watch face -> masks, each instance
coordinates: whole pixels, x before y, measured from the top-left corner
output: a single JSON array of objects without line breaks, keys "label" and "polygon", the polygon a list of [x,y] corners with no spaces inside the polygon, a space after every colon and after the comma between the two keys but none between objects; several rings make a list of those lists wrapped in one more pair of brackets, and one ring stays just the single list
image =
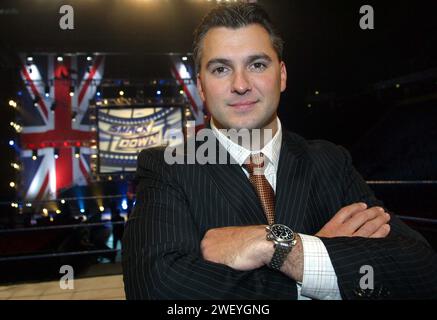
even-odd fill
[{"label": "watch face", "polygon": [[273,225],[271,229],[271,232],[274,237],[280,241],[288,241],[293,240],[294,236],[294,234],[292,230],[286,226],[284,225]]}]

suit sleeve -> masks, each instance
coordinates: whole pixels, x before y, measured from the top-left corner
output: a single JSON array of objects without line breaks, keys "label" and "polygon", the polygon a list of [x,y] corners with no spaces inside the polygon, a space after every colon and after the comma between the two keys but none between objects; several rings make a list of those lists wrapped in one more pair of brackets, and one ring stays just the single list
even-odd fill
[{"label": "suit sleeve", "polygon": [[[356,237],[321,238],[328,252],[337,275],[340,291],[343,299],[424,299],[437,298],[437,259],[436,254],[424,238],[418,233],[410,228],[392,213],[390,222],[391,230],[387,238],[375,239]],[[375,198],[374,194],[361,176],[352,165],[351,157],[345,149],[340,147],[341,158],[344,164],[341,181],[343,192],[344,206],[357,202],[365,202],[370,207],[378,205],[384,207],[383,203]],[[369,284],[367,276],[372,276],[367,272],[369,265],[373,270],[373,289]],[[364,275],[366,280],[362,281]]]},{"label": "suit sleeve", "polygon": [[221,264],[212,263],[201,259],[200,242],[203,236],[199,233],[197,225],[191,214],[191,208],[183,189],[175,181],[174,176],[168,172],[172,169],[163,162],[157,152],[143,152],[139,156],[137,198],[135,208],[127,223],[123,241],[122,259],[125,289],[127,299],[291,299],[296,296],[296,285],[294,281],[279,273],[264,267],[250,271],[238,271]]}]

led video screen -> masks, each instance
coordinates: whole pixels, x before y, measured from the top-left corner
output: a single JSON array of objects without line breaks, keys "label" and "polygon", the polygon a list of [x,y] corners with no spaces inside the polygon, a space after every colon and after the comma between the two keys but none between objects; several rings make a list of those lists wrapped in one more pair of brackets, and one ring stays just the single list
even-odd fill
[{"label": "led video screen", "polygon": [[173,106],[159,107],[141,107],[117,107],[99,108],[97,113],[98,133],[99,173],[111,173],[132,172],[136,170],[137,160],[138,154],[144,149],[162,146],[163,145],[176,145],[184,142],[182,133],[183,121],[182,108]]}]

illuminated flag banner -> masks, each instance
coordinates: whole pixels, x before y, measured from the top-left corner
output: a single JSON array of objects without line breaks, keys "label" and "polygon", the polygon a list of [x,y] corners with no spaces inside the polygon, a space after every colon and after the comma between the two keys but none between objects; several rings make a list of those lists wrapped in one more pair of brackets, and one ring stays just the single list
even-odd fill
[{"label": "illuminated flag banner", "polygon": [[95,140],[95,134],[92,130],[93,123],[90,119],[90,100],[95,97],[97,87],[102,80],[104,68],[105,56],[99,55],[90,58],[81,54],[58,57],[54,54],[41,54],[31,57],[21,54],[21,64],[20,74],[24,84],[24,90],[20,91],[20,98],[22,131],[20,135],[21,145],[21,152],[20,159],[23,166],[20,189],[23,199],[28,201],[35,200],[55,199],[61,191],[76,186],[85,186],[89,184],[91,170],[90,161],[93,151],[90,147],[91,140]]},{"label": "illuminated flag banner", "polygon": [[173,106],[161,107],[134,107],[98,108],[98,138],[99,160],[99,173],[115,173],[136,171],[137,157],[141,150],[166,145],[175,145],[183,143],[183,133],[182,135],[183,122],[182,108]]}]

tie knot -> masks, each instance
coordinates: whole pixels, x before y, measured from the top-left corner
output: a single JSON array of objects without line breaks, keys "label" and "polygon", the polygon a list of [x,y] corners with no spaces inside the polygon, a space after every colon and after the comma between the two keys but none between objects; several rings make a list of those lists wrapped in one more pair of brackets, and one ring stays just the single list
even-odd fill
[{"label": "tie knot", "polygon": [[259,153],[257,154],[252,154],[248,159],[245,164],[245,168],[246,168],[250,175],[255,174],[264,174],[264,157],[263,153]]}]

